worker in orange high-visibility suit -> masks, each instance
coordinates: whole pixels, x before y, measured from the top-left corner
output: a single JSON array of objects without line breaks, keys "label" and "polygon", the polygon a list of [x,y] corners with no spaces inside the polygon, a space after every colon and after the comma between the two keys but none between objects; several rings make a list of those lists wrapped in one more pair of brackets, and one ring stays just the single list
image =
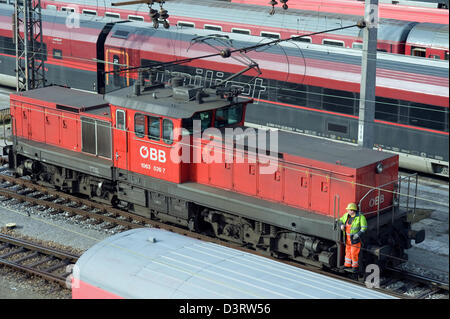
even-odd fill
[{"label": "worker in orange high-visibility suit", "polygon": [[364,215],[357,212],[357,207],[355,203],[349,203],[346,209],[348,211],[339,219],[340,228],[344,231],[344,235],[346,247],[346,250],[344,266],[356,270],[359,266],[358,260],[361,247],[361,237],[363,233],[367,230],[367,221]]}]

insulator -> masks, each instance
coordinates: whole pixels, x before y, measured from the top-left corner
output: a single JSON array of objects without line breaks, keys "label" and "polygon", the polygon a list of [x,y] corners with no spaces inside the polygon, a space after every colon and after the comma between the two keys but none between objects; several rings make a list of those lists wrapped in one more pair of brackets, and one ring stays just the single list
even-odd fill
[{"label": "insulator", "polygon": [[164,28],[169,29],[170,27],[170,25],[168,21],[166,20],[164,20],[163,23]]},{"label": "insulator", "polygon": [[366,23],[364,19],[365,18],[361,18],[357,23],[358,28],[359,28],[361,29],[366,27]]},{"label": "insulator", "polygon": [[285,10],[289,9],[288,8],[288,5],[287,4],[283,4],[282,8]]},{"label": "insulator", "polygon": [[220,51],[220,55],[224,58],[227,58],[231,56],[231,52],[229,48],[226,48]]},{"label": "insulator", "polygon": [[151,20],[157,19],[159,18],[159,14],[157,10],[153,9],[151,9],[149,14],[151,19],[153,19]]},{"label": "insulator", "polygon": [[152,19],[153,23],[153,27],[156,29],[159,27],[159,23],[158,19]]},{"label": "insulator", "polygon": [[281,0],[279,1],[283,4],[285,4],[289,1],[287,0]]},{"label": "insulator", "polygon": [[275,11],[275,10],[274,6],[278,4],[277,1],[273,0],[272,0],[268,3],[272,6],[272,8],[269,13],[270,15],[274,15]]},{"label": "insulator", "polygon": [[160,18],[165,20],[168,19],[169,15],[168,16],[168,11],[166,10],[162,10],[159,12],[159,16]]}]

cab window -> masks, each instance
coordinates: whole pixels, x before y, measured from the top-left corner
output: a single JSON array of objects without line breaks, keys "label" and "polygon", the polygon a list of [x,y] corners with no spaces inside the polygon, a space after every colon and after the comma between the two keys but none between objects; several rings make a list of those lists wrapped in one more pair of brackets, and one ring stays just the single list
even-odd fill
[{"label": "cab window", "polygon": [[[194,121],[200,121],[200,125],[202,133],[205,129],[211,127],[212,121],[212,111],[205,111],[203,112],[199,112],[194,114],[191,118],[182,120],[182,127],[187,130],[188,130],[191,135],[193,132],[194,125]],[[197,122],[195,127],[199,127]]]},{"label": "cab window", "polygon": [[228,107],[219,109],[216,112],[214,127],[219,128],[236,124],[242,121],[242,110],[243,112],[242,104],[232,106]]},{"label": "cab window", "polygon": [[134,127],[135,133],[137,137],[144,137],[145,133],[145,115],[141,114],[137,113],[139,114],[135,114],[134,121]]},{"label": "cab window", "polygon": [[168,119],[164,119],[163,122],[163,138],[164,142],[168,144],[172,144],[173,140],[173,123],[172,121]]},{"label": "cab window", "polygon": [[117,110],[116,113],[116,123],[117,129],[124,130],[125,130],[125,112],[122,110]]},{"label": "cab window", "polygon": [[157,117],[153,117],[149,116],[148,119],[148,136],[150,139],[159,141],[160,137],[160,118]]}]

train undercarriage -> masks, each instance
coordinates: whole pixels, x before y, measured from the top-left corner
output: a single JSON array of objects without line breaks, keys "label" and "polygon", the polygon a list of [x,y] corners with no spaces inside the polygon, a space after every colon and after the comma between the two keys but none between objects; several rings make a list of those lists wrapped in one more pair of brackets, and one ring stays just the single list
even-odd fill
[{"label": "train undercarriage", "polygon": [[[317,236],[312,232],[301,232],[277,225],[256,215],[253,218],[239,214],[246,209],[243,204],[240,210],[234,209],[234,213],[214,207],[207,202],[202,202],[193,195],[178,196],[163,182],[151,181],[151,187],[141,181],[144,176],[135,177],[125,172],[113,172],[111,179],[98,176],[59,165],[51,164],[47,161],[37,160],[22,153],[14,152],[10,147],[9,154],[10,168],[15,170],[17,176],[29,176],[36,183],[76,195],[82,195],[96,201],[126,209],[146,218],[171,224],[252,249],[261,253],[283,259],[292,260],[322,268],[341,271],[345,252],[342,244],[342,232],[338,230],[336,221],[332,218],[328,218],[327,232],[317,232],[328,236]],[[405,212],[395,211],[377,218],[368,219],[370,231],[362,238],[363,246],[360,267],[362,273],[368,264],[377,264],[381,269],[387,266],[394,266],[403,262],[408,258],[404,251],[411,247],[411,239],[415,238],[417,243],[423,240],[423,233],[418,234],[411,231],[411,225],[407,221]],[[318,225],[316,229],[321,230],[323,226]],[[136,183],[129,182],[136,179]]]}]

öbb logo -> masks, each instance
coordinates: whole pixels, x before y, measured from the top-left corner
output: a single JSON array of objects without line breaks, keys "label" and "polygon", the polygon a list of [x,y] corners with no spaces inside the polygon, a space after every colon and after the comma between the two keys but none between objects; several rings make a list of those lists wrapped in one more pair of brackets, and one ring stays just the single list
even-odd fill
[{"label": "\u00f6bb logo", "polygon": [[382,193],[380,196],[376,196],[375,198],[370,199],[369,204],[370,207],[378,206],[379,203],[381,205],[383,202],[384,204],[384,196]]},{"label": "\u00f6bb logo", "polygon": [[161,163],[165,163],[166,161],[166,155],[164,151],[162,150],[158,150],[154,148],[150,147],[142,146],[140,149],[140,153],[141,157],[145,159],[149,159],[152,161],[157,161]]}]

